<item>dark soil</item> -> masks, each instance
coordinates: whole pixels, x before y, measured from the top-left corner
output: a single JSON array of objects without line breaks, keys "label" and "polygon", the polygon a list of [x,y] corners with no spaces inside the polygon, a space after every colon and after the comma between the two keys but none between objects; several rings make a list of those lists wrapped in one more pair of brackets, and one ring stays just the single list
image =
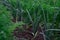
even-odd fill
[{"label": "dark soil", "polygon": [[[43,35],[41,34],[39,34],[40,31],[41,33],[41,29],[40,28],[38,29],[38,34],[37,34],[35,38],[34,39],[34,35],[31,33],[33,32],[32,27],[30,27],[26,29],[26,28],[22,31],[20,31],[20,27],[19,29],[18,27],[14,30],[13,35],[19,38],[23,38],[30,40],[44,40]],[[20,40],[22,39],[18,39]]]}]

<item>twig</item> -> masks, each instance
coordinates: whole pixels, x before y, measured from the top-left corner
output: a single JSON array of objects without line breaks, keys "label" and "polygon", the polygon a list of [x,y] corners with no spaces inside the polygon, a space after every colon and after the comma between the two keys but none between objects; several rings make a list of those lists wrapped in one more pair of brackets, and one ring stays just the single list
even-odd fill
[{"label": "twig", "polygon": [[44,30],[47,31],[60,31],[60,29],[46,29],[48,30]]},{"label": "twig", "polygon": [[41,32],[38,34],[42,34],[42,35],[50,40],[50,38],[43,33]]}]

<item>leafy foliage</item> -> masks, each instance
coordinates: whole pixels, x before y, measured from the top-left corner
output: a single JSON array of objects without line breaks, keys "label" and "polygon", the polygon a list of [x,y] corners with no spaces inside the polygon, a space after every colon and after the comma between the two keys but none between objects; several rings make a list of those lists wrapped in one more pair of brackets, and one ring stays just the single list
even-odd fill
[{"label": "leafy foliage", "polygon": [[[47,39],[47,37],[44,37],[44,39],[49,40],[50,39],[50,40],[55,40],[55,37],[56,37],[56,40],[58,40],[58,38],[56,36],[57,36],[57,33],[56,30],[53,30],[51,31],[51,30],[48,30],[48,29],[59,29],[59,26],[60,26],[60,21],[59,21],[60,19],[59,18],[60,18],[60,4],[59,4],[60,3],[60,0],[29,0],[29,1],[28,0],[2,0],[0,1],[1,4],[0,4],[0,32],[4,33],[4,35],[2,35],[0,38],[2,40],[6,39],[4,38],[4,35],[6,36],[8,36],[6,40],[9,40],[10,39],[11,40],[11,38],[9,37],[11,34],[12,31],[14,31],[15,28],[18,26],[21,27],[21,25],[23,25],[24,23],[28,25],[31,25],[33,29],[33,32],[35,36],[36,33],[39,27],[42,28],[41,30],[42,30],[43,35],[45,35],[49,37],[49,39]],[[41,27],[39,25],[41,25],[43,23],[44,24],[43,27],[41,26]],[[12,18],[15,23],[12,22]],[[43,30],[44,27],[45,31]],[[54,37],[54,38],[51,38],[51,37]],[[48,31],[46,31],[47,29]],[[4,39],[1,38],[4,38]],[[23,21],[21,22],[21,21]],[[42,23],[40,24],[40,23]],[[54,36],[54,35],[56,35]],[[19,26],[20,25],[20,26]],[[9,36],[8,35],[9,35]],[[12,39],[13,39],[13,38]]]}]

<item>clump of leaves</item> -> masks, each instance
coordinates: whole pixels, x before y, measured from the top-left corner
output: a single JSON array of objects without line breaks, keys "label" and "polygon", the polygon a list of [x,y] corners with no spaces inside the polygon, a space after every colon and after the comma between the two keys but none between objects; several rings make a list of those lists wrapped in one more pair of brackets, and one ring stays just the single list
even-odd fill
[{"label": "clump of leaves", "polygon": [[[12,37],[12,33],[16,27],[21,27],[21,25],[25,24],[22,22],[13,23],[11,19],[11,16],[10,11],[7,10],[5,6],[4,8],[4,6],[0,4],[0,40],[12,40],[13,38]],[[4,10],[3,11],[3,9],[4,9]],[[10,36],[11,36],[11,37],[10,38]]]}]

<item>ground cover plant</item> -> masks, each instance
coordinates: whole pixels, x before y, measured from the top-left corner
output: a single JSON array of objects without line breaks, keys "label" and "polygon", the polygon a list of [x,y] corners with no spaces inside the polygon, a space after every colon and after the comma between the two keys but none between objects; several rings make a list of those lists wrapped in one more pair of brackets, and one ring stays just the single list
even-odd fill
[{"label": "ground cover plant", "polygon": [[60,0],[0,0],[0,40],[60,40]]}]

